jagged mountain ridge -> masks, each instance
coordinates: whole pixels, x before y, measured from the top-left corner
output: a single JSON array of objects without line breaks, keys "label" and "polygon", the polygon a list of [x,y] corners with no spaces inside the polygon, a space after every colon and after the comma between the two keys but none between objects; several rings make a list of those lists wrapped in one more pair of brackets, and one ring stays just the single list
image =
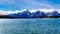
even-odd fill
[{"label": "jagged mountain ridge", "polygon": [[39,11],[39,10],[35,12],[31,13],[29,10],[25,10],[27,11],[19,12],[16,14],[17,13],[11,14],[10,14],[7,16],[18,18],[38,18],[43,17],[41,18],[46,17],[51,17],[51,16],[55,17],[60,16],[60,14],[56,11],[54,11],[46,13],[42,11]]}]

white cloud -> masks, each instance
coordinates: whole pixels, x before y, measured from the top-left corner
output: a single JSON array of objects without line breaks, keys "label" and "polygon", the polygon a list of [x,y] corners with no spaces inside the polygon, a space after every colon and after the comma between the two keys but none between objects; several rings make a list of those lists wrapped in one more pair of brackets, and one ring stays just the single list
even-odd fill
[{"label": "white cloud", "polygon": [[[25,3],[30,4],[30,6],[27,6],[23,5],[26,7],[35,8],[53,8],[53,6],[52,6],[48,3],[49,4],[45,3],[41,2],[43,1],[39,2],[34,0],[24,0]],[[46,2],[47,2],[47,1],[46,0]],[[33,6],[34,7],[32,7],[32,6]]]},{"label": "white cloud", "polygon": [[60,14],[60,9],[56,9],[56,12],[57,10]]},{"label": "white cloud", "polygon": [[54,9],[38,9],[41,11],[46,12],[51,12],[56,10]]},{"label": "white cloud", "polygon": [[32,13],[37,11],[35,9],[31,9],[30,12]]}]

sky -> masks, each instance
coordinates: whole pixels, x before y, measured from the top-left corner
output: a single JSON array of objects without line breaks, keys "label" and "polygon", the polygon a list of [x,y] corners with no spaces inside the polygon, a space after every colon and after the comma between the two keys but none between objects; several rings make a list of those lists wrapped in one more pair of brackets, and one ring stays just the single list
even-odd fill
[{"label": "sky", "polygon": [[30,9],[60,9],[59,5],[60,7],[60,0],[0,0],[0,10],[6,10],[4,11],[9,10],[13,10],[13,11],[17,10]]}]

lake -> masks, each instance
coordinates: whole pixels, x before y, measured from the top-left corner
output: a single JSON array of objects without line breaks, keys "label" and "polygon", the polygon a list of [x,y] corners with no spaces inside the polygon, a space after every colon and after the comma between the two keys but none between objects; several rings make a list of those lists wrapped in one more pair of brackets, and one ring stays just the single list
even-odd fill
[{"label": "lake", "polygon": [[37,18],[35,19],[0,19],[0,34],[60,34],[60,18]]}]

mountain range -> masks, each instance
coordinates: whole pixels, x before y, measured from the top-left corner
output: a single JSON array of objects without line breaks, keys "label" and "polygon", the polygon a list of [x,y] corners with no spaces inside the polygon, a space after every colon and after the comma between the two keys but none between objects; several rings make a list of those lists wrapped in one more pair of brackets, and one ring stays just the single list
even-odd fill
[{"label": "mountain range", "polygon": [[51,17],[55,18],[60,17],[60,13],[58,13],[58,11],[46,12],[48,13],[41,11],[39,11],[39,10],[35,12],[32,13],[28,10],[25,11],[16,13],[6,15],[10,17],[21,18],[48,18],[46,17],[53,18]]}]

